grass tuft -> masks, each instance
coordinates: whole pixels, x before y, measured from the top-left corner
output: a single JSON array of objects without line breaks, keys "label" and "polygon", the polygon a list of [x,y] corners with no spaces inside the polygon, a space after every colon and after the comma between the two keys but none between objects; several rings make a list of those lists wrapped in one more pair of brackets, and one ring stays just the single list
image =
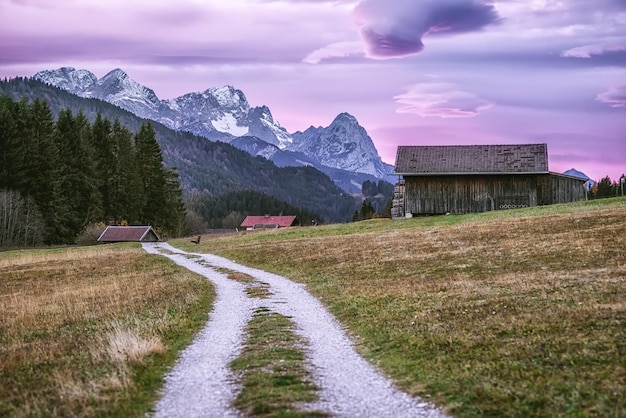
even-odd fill
[{"label": "grass tuft", "polygon": [[316,387],[311,381],[310,374],[307,369],[302,339],[293,332],[294,324],[290,319],[265,308],[258,308],[247,327],[248,337],[242,355],[230,364],[231,369],[237,372],[242,388],[233,405],[248,416],[287,417],[322,417],[327,415],[318,411],[306,411],[303,404],[317,400]]}]

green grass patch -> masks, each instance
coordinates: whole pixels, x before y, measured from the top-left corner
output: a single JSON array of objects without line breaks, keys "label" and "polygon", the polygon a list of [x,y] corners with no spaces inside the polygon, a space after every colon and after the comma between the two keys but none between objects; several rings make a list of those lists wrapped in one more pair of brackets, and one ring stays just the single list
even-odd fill
[{"label": "green grass patch", "polygon": [[445,406],[451,414],[461,417],[498,416],[626,416],[625,378],[626,373],[626,198],[611,199],[468,215],[437,216],[399,220],[375,220],[348,224],[266,231],[208,240],[195,250],[218,254],[245,264],[280,274],[307,286],[359,340],[359,352],[394,378],[401,388]]},{"label": "green grass patch", "polygon": [[317,399],[316,387],[311,381],[310,374],[306,368],[303,342],[293,331],[294,324],[289,318],[270,311],[266,308],[258,308],[247,327],[248,338],[241,356],[230,364],[231,369],[235,371],[243,388],[234,402],[234,406],[247,416],[286,417],[322,417],[327,415],[317,411],[303,411],[302,406]]},{"label": "green grass patch", "polygon": [[163,376],[206,321],[214,296],[213,290],[207,280],[180,267],[160,256],[146,254],[137,244],[114,244],[103,246],[46,250],[29,250],[0,253],[0,382],[0,416],[145,416],[153,407],[163,383]]}]

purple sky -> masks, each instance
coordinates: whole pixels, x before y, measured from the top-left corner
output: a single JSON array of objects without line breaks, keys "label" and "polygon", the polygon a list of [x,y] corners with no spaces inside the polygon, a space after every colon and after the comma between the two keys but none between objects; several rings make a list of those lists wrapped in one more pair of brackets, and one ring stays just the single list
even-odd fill
[{"label": "purple sky", "polygon": [[341,111],[353,114],[370,134],[383,160],[393,165],[397,145],[460,145],[471,144],[548,143],[550,171],[561,172],[573,167],[598,180],[608,174],[615,181],[626,171],[626,0],[333,0],[88,0],[0,0],[0,77],[29,76],[40,70],[67,66],[89,70],[101,77],[114,68],[122,68],[136,81],[153,89],[161,100],[228,84],[243,90],[252,106],[268,105],[275,119],[290,132],[329,124]]}]

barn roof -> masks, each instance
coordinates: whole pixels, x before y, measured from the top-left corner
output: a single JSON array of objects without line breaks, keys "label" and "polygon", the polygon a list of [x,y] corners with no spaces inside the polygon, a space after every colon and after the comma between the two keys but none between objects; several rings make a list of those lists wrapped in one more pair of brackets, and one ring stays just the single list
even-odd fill
[{"label": "barn roof", "polygon": [[296,216],[275,216],[265,215],[263,216],[247,216],[242,223],[240,227],[248,228],[255,227],[288,227],[293,225],[296,219]]},{"label": "barn roof", "polygon": [[108,226],[103,232],[97,240],[101,242],[125,242],[129,241],[134,242],[152,242],[159,241],[159,238],[151,226]]},{"label": "barn roof", "polygon": [[516,145],[475,145],[453,146],[398,146],[395,167],[395,174],[400,175],[485,174],[543,174],[548,172],[547,144],[518,144]]}]

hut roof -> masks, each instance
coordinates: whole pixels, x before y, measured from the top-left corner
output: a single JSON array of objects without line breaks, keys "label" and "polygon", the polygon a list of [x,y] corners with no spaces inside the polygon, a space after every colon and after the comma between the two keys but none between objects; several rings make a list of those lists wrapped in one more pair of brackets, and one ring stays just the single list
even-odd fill
[{"label": "hut roof", "polygon": [[242,223],[241,227],[247,228],[258,227],[288,227],[293,225],[296,219],[296,216],[275,216],[265,215],[263,216],[247,216]]},{"label": "hut roof", "polygon": [[544,174],[548,172],[547,144],[519,144],[515,145],[481,145],[447,146],[398,146],[395,167],[395,175],[429,175],[480,174]]},{"label": "hut roof", "polygon": [[103,232],[98,239],[99,242],[155,242],[160,240],[158,236],[151,226],[108,226]]}]

